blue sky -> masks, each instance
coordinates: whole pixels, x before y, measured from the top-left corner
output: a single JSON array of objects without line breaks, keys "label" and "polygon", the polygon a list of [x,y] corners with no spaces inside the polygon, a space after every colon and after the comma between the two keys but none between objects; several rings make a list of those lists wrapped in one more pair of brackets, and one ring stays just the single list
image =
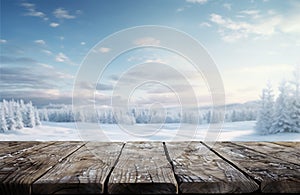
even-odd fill
[{"label": "blue sky", "polygon": [[[1,25],[0,46],[1,50],[0,97],[8,99],[12,98],[19,99],[31,100],[38,105],[53,103],[71,103],[72,93],[74,80],[82,62],[89,51],[100,41],[111,34],[126,28],[142,25],[161,25],[171,27],[187,33],[201,43],[208,51],[216,63],[223,80],[227,103],[244,102],[258,99],[262,88],[269,79],[275,87],[283,78],[289,79],[294,66],[300,63],[300,1],[262,0],[229,1],[197,0],[126,0],[120,1],[77,0],[72,2],[67,0],[45,1],[27,1],[1,0]],[[180,62],[174,55],[164,51],[143,50],[126,53],[112,63],[101,82],[98,93],[108,100],[116,80],[124,70],[124,68],[151,60],[173,63]],[[149,92],[145,102],[152,98],[159,100],[161,94]],[[203,105],[209,104],[209,98],[202,98]],[[103,52],[109,52],[109,48],[103,48]],[[204,90],[206,95],[209,90]]]}]

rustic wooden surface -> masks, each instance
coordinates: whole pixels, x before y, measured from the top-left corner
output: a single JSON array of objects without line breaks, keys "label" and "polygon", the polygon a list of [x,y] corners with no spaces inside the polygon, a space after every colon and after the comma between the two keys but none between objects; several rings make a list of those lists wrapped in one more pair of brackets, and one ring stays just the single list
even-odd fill
[{"label": "rustic wooden surface", "polygon": [[188,146],[181,147],[182,144],[178,143],[171,142],[169,143],[165,143],[170,157],[171,162],[174,167],[174,171],[178,178],[180,191],[183,193],[248,193],[256,191],[259,187],[253,180],[246,176],[238,170],[222,159],[199,142],[191,142]]},{"label": "rustic wooden surface", "polygon": [[38,142],[19,142],[13,141],[15,142],[0,142],[0,154],[1,158],[2,156],[7,154],[7,148],[9,148],[9,153],[13,153],[21,149],[29,148],[30,147],[35,146],[33,145],[40,143]]},{"label": "rustic wooden surface", "polygon": [[122,148],[123,143],[98,143],[92,142],[87,144],[68,157],[36,181],[33,185],[33,193],[38,194],[51,194],[55,193],[64,194],[74,194],[78,193],[87,194],[97,194],[104,193],[104,188],[105,180],[109,174],[110,171],[116,162]]},{"label": "rustic wooden surface", "polygon": [[0,188],[1,194],[31,194],[31,184],[54,166],[61,161],[67,156],[71,154],[83,145],[82,143],[74,142],[58,142],[54,144],[44,147],[37,151],[36,150],[24,152],[17,160],[6,163],[5,167],[1,168],[0,182],[1,182]]},{"label": "rustic wooden surface", "polygon": [[0,142],[0,194],[88,194],[123,193],[173,193],[200,193],[210,194],[221,193],[256,193],[269,192],[276,193],[291,192],[300,193],[300,173],[299,156],[300,142],[219,142],[215,144],[198,142],[169,142],[165,143],[159,142],[131,142],[127,143],[71,142]]},{"label": "rustic wooden surface", "polygon": [[[38,143],[40,142],[19,142],[19,144],[14,144],[12,145],[7,142],[6,143],[3,147],[0,156],[0,169],[3,167],[8,167],[5,165],[12,161],[14,162],[19,160],[17,159],[22,159],[22,156],[27,155],[27,154],[40,149],[49,145],[54,144],[54,142]],[[7,151],[7,148],[9,148],[9,151]]]},{"label": "rustic wooden surface", "polygon": [[300,149],[300,142],[272,142],[275,144],[286,146],[295,148]]},{"label": "rustic wooden surface", "polygon": [[108,193],[114,193],[112,194],[120,193],[133,194],[131,193],[145,194],[143,193],[152,194],[162,193],[173,194],[177,192],[177,186],[175,177],[173,173],[172,168],[167,159],[164,150],[163,143],[155,142],[129,142],[124,147],[121,155],[119,160],[114,169],[109,179],[108,186]]},{"label": "rustic wooden surface", "polygon": [[262,153],[256,152],[255,150],[249,149],[252,146],[246,147],[237,144],[226,142],[214,144],[213,149],[217,153],[228,161],[230,162],[250,176],[255,180],[259,182],[260,186],[260,191],[267,193],[300,193],[300,166],[284,161]]},{"label": "rustic wooden surface", "polygon": [[300,145],[297,147],[291,147],[268,142],[235,142],[235,144],[241,145],[253,150],[257,151],[262,153],[279,159],[285,161],[293,163],[297,165],[300,165]]}]

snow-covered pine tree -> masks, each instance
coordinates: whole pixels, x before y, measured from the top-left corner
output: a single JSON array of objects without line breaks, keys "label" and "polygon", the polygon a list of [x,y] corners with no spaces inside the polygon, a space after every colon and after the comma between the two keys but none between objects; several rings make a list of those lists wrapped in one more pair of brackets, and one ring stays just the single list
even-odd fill
[{"label": "snow-covered pine tree", "polygon": [[35,122],[35,117],[34,106],[33,108],[32,103],[31,101],[27,104],[26,105],[26,117],[24,122],[24,126],[27,127],[32,128],[36,125]]},{"label": "snow-covered pine tree", "polygon": [[16,129],[22,129],[24,127],[22,115],[20,106],[19,102],[15,102],[14,109],[14,113],[16,125]]},{"label": "snow-covered pine tree", "polygon": [[290,132],[292,127],[292,122],[290,112],[290,99],[289,95],[290,91],[289,86],[288,86],[286,81],[282,81],[280,84],[279,89],[279,95],[277,99],[276,98],[275,108],[274,121],[270,130],[271,133],[286,132]]},{"label": "snow-covered pine tree", "polygon": [[268,83],[266,88],[264,90],[263,88],[261,99],[261,104],[256,124],[256,130],[261,134],[269,134],[270,132],[271,126],[272,128],[274,109],[274,97],[272,87],[270,83]]},{"label": "snow-covered pine tree", "polygon": [[290,106],[291,106],[290,110],[290,114],[292,122],[291,132],[300,132],[300,66],[297,66],[295,69],[294,73],[294,77],[292,81],[291,82],[293,88],[292,93],[291,101]]},{"label": "snow-covered pine tree", "polygon": [[41,125],[41,123],[38,110],[36,108],[34,112],[35,112],[35,125],[37,126]]},{"label": "snow-covered pine tree", "polygon": [[39,110],[39,116],[42,121],[49,121],[48,112],[48,110],[44,108],[45,109]]},{"label": "snow-covered pine tree", "polygon": [[13,101],[3,101],[4,104],[6,109],[7,109],[5,113],[6,113],[6,121],[8,130],[14,130],[16,129],[16,125],[13,108]]},{"label": "snow-covered pine tree", "polygon": [[0,132],[2,132],[2,133],[8,130],[7,127],[5,116],[5,112],[4,105],[3,103],[0,103],[0,107],[1,105],[0,110]]},{"label": "snow-covered pine tree", "polygon": [[27,120],[27,116],[26,112],[27,114],[27,109],[23,99],[21,99],[19,103],[20,103],[20,109],[22,116],[23,125],[26,126],[25,124]]}]

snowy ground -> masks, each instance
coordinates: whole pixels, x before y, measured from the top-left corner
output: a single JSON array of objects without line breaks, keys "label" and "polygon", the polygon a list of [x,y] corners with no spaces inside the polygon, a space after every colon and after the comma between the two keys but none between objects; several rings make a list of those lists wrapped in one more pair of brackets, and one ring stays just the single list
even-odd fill
[{"label": "snowy ground", "polygon": [[208,125],[201,125],[197,128],[192,125],[183,124],[181,127],[180,124],[167,124],[160,128],[156,125],[136,125],[133,127],[123,127],[130,130],[124,130],[117,125],[103,124],[100,127],[96,124],[78,124],[78,129],[75,123],[57,123],[45,122],[40,126],[32,129],[28,128],[16,131],[10,131],[6,133],[0,133],[0,141],[69,141],[73,140],[112,141],[145,141],[149,140],[154,141],[188,141],[192,140],[219,141],[300,141],[300,133],[281,133],[269,135],[259,135],[254,131],[255,121],[248,121],[246,122],[241,122],[225,123],[221,131],[213,132],[208,129]]}]

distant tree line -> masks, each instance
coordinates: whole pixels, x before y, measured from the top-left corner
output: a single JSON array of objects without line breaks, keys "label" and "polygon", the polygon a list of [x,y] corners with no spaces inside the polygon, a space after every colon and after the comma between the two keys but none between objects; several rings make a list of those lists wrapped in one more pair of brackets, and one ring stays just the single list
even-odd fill
[{"label": "distant tree line", "polygon": [[4,132],[9,130],[13,130],[22,129],[25,127],[30,128],[32,128],[41,124],[38,111],[32,104],[31,102],[25,104],[23,100],[17,101],[12,100],[8,101],[7,100],[3,100],[0,104],[0,132]]},{"label": "distant tree line", "polygon": [[247,121],[256,120],[257,114],[257,108],[246,107],[242,105],[237,105],[233,108],[227,109],[224,115],[218,110],[212,112],[212,110],[207,108],[198,111],[194,109],[183,113],[176,110],[154,110],[143,108],[132,108],[129,110],[108,109],[108,108],[99,109],[93,112],[89,112],[84,109],[80,110],[72,111],[72,107],[69,105],[59,105],[61,106],[52,105],[45,108],[39,110],[41,121],[60,122],[86,122],[110,124],[120,123],[131,124],[138,124],[161,123],[196,123],[200,124],[213,123],[225,120],[225,122]]}]

